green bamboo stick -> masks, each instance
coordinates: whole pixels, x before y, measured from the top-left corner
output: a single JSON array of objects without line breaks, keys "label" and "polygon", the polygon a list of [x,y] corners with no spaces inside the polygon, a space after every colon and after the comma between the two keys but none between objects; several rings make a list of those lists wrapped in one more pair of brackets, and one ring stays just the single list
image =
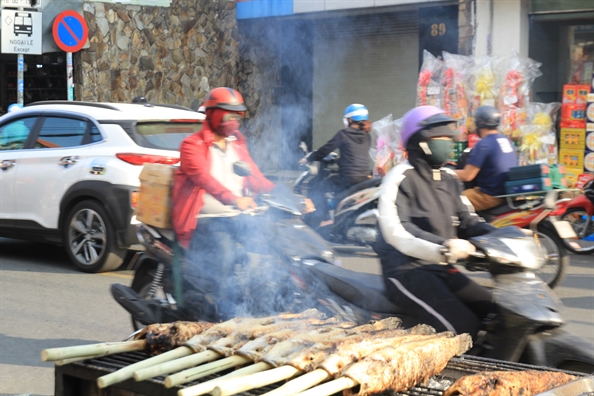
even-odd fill
[{"label": "green bamboo stick", "polygon": [[178,391],[178,396],[200,396],[212,392],[214,389],[220,382],[225,381],[231,378],[244,376],[271,369],[273,366],[264,362],[260,362],[255,364],[247,366],[215,379],[198,384]]},{"label": "green bamboo stick", "polygon": [[291,366],[282,366],[268,371],[232,379],[219,384],[211,393],[215,396],[228,396],[269,385],[292,377],[303,373],[304,372]]},{"label": "green bamboo stick", "polygon": [[166,374],[179,371],[221,358],[223,356],[213,351],[205,351],[203,352],[187,356],[136,371],[133,376],[136,381],[140,381]]},{"label": "green bamboo stick", "polygon": [[263,395],[264,396],[289,396],[297,394],[321,383],[331,378],[331,375],[323,369],[316,369],[316,370],[309,372],[290,381],[280,387],[273,390]]},{"label": "green bamboo stick", "polygon": [[186,356],[193,353],[192,349],[188,347],[183,346],[167,352],[125,367],[117,371],[98,378],[97,381],[97,386],[101,389],[114,384],[122,382],[133,377],[134,373],[142,369],[168,361]]},{"label": "green bamboo stick", "polygon": [[137,341],[103,343],[56,348],[44,349],[41,353],[41,357],[42,361],[50,361],[63,360],[88,356],[94,356],[98,357],[113,354],[143,350],[146,346],[146,340],[135,340]]},{"label": "green bamboo stick", "polygon": [[337,379],[315,387],[308,390],[304,392],[298,394],[295,396],[330,396],[342,391],[356,386],[358,383],[348,377],[341,377]]},{"label": "green bamboo stick", "polygon": [[209,363],[174,374],[165,378],[164,385],[168,388],[195,380],[216,373],[241,365],[252,362],[250,359],[240,356],[235,355]]}]

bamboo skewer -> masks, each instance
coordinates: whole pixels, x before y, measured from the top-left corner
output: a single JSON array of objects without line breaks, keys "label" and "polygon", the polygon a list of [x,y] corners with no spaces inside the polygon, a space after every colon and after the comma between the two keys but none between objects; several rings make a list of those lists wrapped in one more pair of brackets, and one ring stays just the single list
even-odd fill
[{"label": "bamboo skewer", "polygon": [[253,361],[242,356],[233,355],[229,357],[189,369],[166,377],[164,383],[166,388],[170,388],[174,386],[189,382],[198,379],[241,365],[252,362]]},{"label": "bamboo skewer", "polygon": [[80,361],[91,359],[92,359],[103,356],[108,356],[106,355],[90,355],[88,356],[82,356],[73,358],[65,359],[58,360],[54,361],[55,366],[61,366],[75,362]]},{"label": "bamboo skewer", "polygon": [[177,359],[169,361],[156,365],[136,371],[133,376],[136,381],[140,381],[166,374],[176,372],[221,358],[220,354],[213,351],[206,351],[194,354]]},{"label": "bamboo skewer", "polygon": [[42,350],[41,355],[42,361],[50,361],[63,360],[88,356],[93,356],[97,357],[120,353],[137,351],[145,349],[146,345],[146,340],[138,340],[134,341],[124,342],[102,343],[67,347],[46,349]]},{"label": "bamboo skewer", "polygon": [[255,364],[247,366],[215,379],[186,388],[178,391],[178,396],[200,396],[212,392],[218,384],[231,378],[244,376],[271,369],[273,366],[264,362],[260,362]]},{"label": "bamboo skewer", "polygon": [[102,389],[106,387],[126,380],[132,378],[135,372],[140,370],[160,363],[179,358],[189,355],[193,353],[192,349],[188,347],[180,347],[178,348],[150,358],[125,367],[117,371],[98,378],[97,381],[97,386]]},{"label": "bamboo skewer", "polygon": [[338,392],[357,386],[358,384],[357,382],[348,377],[341,377],[339,378],[321,385],[317,386],[306,391],[298,394],[295,396],[330,396]]},{"label": "bamboo skewer", "polygon": [[278,388],[264,394],[263,396],[289,396],[294,395],[313,387],[333,377],[329,373],[322,369],[316,369],[316,370],[309,372],[290,381]]},{"label": "bamboo skewer", "polygon": [[211,393],[215,396],[228,396],[269,385],[292,377],[303,373],[304,372],[291,366],[282,366],[277,368],[263,372],[229,380],[219,384]]}]

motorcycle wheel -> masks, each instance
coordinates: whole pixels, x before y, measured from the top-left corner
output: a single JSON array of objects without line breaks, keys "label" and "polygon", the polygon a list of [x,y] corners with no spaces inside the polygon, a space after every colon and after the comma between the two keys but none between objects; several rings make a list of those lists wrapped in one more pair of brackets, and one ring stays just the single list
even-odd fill
[{"label": "motorcycle wheel", "polygon": [[[156,262],[155,265],[148,268],[142,268],[136,271],[131,287],[136,292],[144,299],[150,299],[165,300],[166,298],[162,285],[158,285],[155,293],[151,295],[151,287],[157,268]],[[145,327],[141,322],[137,321],[132,318],[132,325],[135,331]]]},{"label": "motorcycle wheel", "polygon": [[[570,208],[561,218],[561,220],[568,221],[578,236],[582,235],[585,236],[589,235],[594,234],[594,221],[591,221],[589,226],[587,230],[583,229],[586,227],[586,220],[584,220],[584,216],[588,216],[585,210],[581,208]],[[571,244],[567,244],[566,248],[571,252],[575,254],[581,255],[585,255],[594,253],[594,246],[588,247],[583,247],[582,249],[578,249],[574,248]]]},{"label": "motorcycle wheel", "polygon": [[556,287],[564,279],[567,268],[569,264],[569,256],[562,241],[555,232],[545,227],[539,225],[537,229],[537,234],[540,240],[540,242],[548,258],[546,264],[535,274],[552,289]]}]

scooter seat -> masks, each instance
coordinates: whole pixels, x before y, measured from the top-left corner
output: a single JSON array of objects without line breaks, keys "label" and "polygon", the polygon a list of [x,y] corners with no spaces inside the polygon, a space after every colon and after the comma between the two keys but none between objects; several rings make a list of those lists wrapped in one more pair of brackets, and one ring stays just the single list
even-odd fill
[{"label": "scooter seat", "polygon": [[320,263],[313,266],[312,269],[317,276],[335,293],[341,297],[359,307],[376,313],[395,314],[404,314],[402,310],[388,299],[383,279],[380,275],[369,274],[352,271],[326,263]]},{"label": "scooter seat", "polygon": [[340,202],[345,198],[355,193],[355,192],[370,188],[376,187],[380,185],[382,180],[381,178],[371,178],[360,183],[355,184],[346,190],[338,194],[334,197],[335,202]]}]

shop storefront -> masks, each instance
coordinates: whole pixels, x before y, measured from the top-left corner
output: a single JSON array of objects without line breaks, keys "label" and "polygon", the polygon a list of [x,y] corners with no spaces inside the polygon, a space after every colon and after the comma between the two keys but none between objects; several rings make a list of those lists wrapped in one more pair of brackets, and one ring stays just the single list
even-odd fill
[{"label": "shop storefront", "polygon": [[[529,56],[542,62],[541,70],[544,75],[535,81],[534,90],[534,102],[562,102],[559,120],[559,162],[565,165],[573,177],[583,172],[594,172],[594,97],[594,86],[592,86],[594,74],[594,2],[581,0],[533,0],[531,4],[529,42]],[[592,119],[588,120],[588,107],[593,107],[589,114]]]},{"label": "shop storefront", "polygon": [[[384,1],[381,8],[373,2],[359,2],[346,5],[328,1],[312,2],[295,0],[284,2],[285,7],[275,8],[273,2],[257,1],[236,3],[239,32],[249,39],[241,41],[246,45],[240,57],[245,60],[259,47],[268,49],[266,62],[260,56],[256,61],[268,66],[257,69],[263,81],[276,81],[274,104],[280,104],[282,130],[285,140],[280,146],[289,148],[283,157],[285,167],[297,162],[299,140],[304,140],[316,149],[342,128],[342,113],[349,103],[361,103],[368,107],[373,121],[392,114],[397,118],[415,105],[416,89],[414,82],[417,78],[423,49],[429,49],[439,56],[443,50],[456,53],[458,49],[458,1]],[[279,54],[274,60],[270,60],[271,54]]]}]

